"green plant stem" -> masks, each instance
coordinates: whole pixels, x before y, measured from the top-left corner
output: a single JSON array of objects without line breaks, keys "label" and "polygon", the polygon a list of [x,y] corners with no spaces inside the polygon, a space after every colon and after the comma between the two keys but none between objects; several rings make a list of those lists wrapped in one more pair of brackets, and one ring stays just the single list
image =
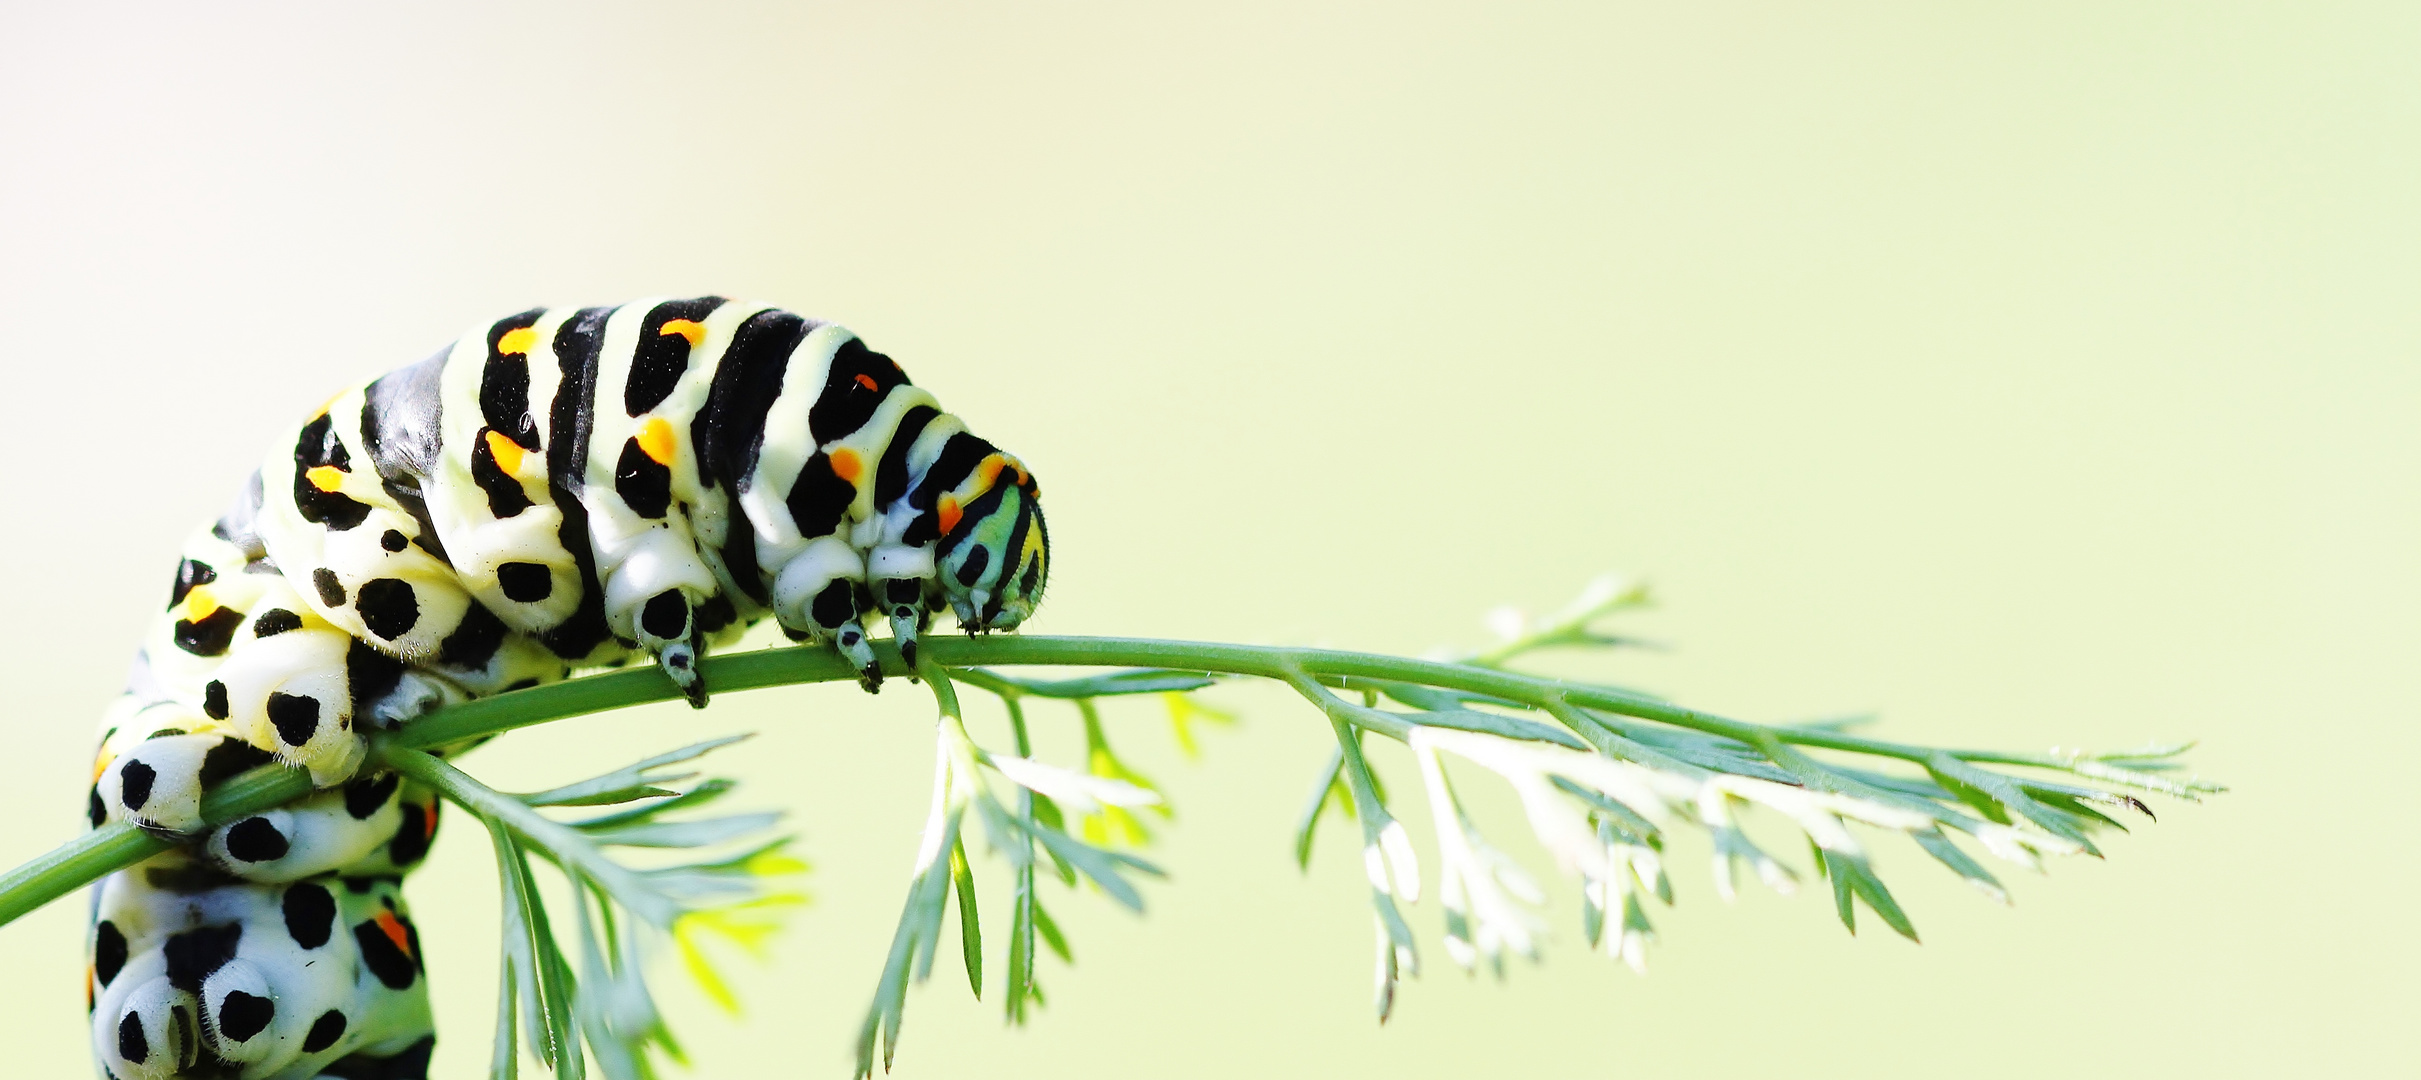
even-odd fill
[{"label": "green plant stem", "polygon": [[[2078,762],[2061,756],[1933,749],[1817,728],[1768,726],[1735,720],[1604,687],[1458,664],[1345,651],[1151,639],[1009,635],[958,639],[936,635],[923,643],[920,659],[939,667],[1044,666],[1153,667],[1259,677],[1290,683],[1306,679],[1347,689],[1372,691],[1392,682],[1448,687],[1560,712],[1576,706],[1735,739],[1752,747],[1777,743],[1883,756],[1923,765],[1941,754],[1957,760],[2075,771]],[[451,706],[381,740],[371,767],[401,767],[401,751],[420,751],[560,719],[681,696],[659,669],[647,666],[582,677]],[[0,877],[0,926],[102,877],[167,850],[170,845],[125,823],[95,829]],[[855,674],[838,655],[823,648],[791,647],[710,657],[701,670],[716,693],[855,679]],[[215,825],[284,804],[310,792],[308,776],[300,770],[266,765],[214,789],[204,801],[204,819]],[[885,675],[901,677],[911,674],[893,645],[875,642]],[[1373,722],[1347,706],[1345,719]]]},{"label": "green plant stem", "polygon": [[[168,850],[173,844],[131,825],[120,823],[94,830],[0,876],[0,926],[14,920],[116,870],[130,866]],[[232,820],[269,810],[307,795],[312,790],[307,771],[271,765],[250,770],[209,791],[202,802],[204,819],[213,823]]]}]

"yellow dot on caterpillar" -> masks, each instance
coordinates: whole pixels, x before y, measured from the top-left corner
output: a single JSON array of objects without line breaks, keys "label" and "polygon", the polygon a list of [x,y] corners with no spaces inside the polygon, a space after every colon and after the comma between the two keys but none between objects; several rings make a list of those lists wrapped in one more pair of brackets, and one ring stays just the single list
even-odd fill
[{"label": "yellow dot on caterpillar", "polygon": [[344,478],[344,471],[333,466],[323,465],[306,470],[305,477],[312,487],[322,492],[334,492],[341,488]]},{"label": "yellow dot on caterpillar", "polygon": [[517,474],[526,451],[509,437],[493,429],[489,429],[484,436],[486,445],[499,470],[509,476]]},{"label": "yellow dot on caterpillar", "polygon": [[500,336],[496,346],[496,352],[500,355],[526,355],[536,340],[536,333],[533,328],[523,327],[510,330]]},{"label": "yellow dot on caterpillar", "polygon": [[206,587],[196,586],[189,590],[185,599],[185,620],[194,623],[200,623],[218,610],[220,605],[216,602],[215,597]]},{"label": "yellow dot on caterpillar", "polygon": [[661,417],[651,417],[642,424],[637,436],[637,441],[640,448],[649,458],[661,465],[671,465],[677,446],[674,430],[670,422]]},{"label": "yellow dot on caterpillar", "polygon": [[840,449],[832,452],[829,457],[830,466],[834,474],[841,479],[853,483],[857,481],[862,472],[862,460],[856,451],[848,449]]},{"label": "yellow dot on caterpillar", "polygon": [[702,341],[706,331],[702,324],[696,321],[687,319],[673,319],[663,324],[658,332],[660,336],[679,336],[685,338],[693,348]]},{"label": "yellow dot on caterpillar", "polygon": [[954,530],[961,517],[961,510],[956,499],[944,494],[938,502],[937,509],[940,530],[944,535]]}]

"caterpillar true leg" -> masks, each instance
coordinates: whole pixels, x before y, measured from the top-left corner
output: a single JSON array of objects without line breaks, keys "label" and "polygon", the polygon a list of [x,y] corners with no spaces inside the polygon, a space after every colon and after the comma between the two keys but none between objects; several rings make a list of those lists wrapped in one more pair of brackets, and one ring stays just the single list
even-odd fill
[{"label": "caterpillar true leg", "polygon": [[699,664],[704,657],[698,632],[695,605],[679,590],[668,590],[657,594],[645,604],[637,621],[637,637],[640,647],[656,658],[659,666],[683,693],[693,707],[702,708],[707,704],[708,692]]},{"label": "caterpillar true leg", "polygon": [[865,572],[861,555],[838,536],[825,536],[811,541],[782,567],[771,588],[774,612],[784,628],[805,631],[811,641],[833,645],[859,673],[861,684],[871,693],[880,687],[881,674],[859,617],[859,596]]}]

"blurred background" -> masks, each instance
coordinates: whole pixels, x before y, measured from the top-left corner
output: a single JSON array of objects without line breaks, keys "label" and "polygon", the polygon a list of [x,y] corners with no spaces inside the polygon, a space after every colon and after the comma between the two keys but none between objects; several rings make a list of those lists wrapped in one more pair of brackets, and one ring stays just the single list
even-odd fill
[{"label": "blurred background", "polygon": [[[1044,479],[1059,557],[1037,632],[1173,636],[1410,651],[1479,641],[1491,606],[1550,607],[1608,569],[1652,580],[1663,606],[1630,626],[1675,647],[1586,668],[1742,718],[1783,721],[1874,710],[1887,737],[2021,749],[2201,738],[2195,768],[2236,788],[2035,877],[2004,867],[2017,904],[1996,908],[1901,842],[1877,854],[1926,943],[1840,931],[1821,892],[1720,904],[1686,844],[1647,979],[1583,951],[1565,887],[1546,961],[1470,980],[1437,948],[1435,904],[1415,908],[1429,966],[1383,1029],[1369,1015],[1370,923],[1344,831],[1325,832],[1311,874],[1293,869],[1286,840],[1327,735],[1312,713],[1272,691],[1217,691],[1244,718],[1186,761],[1149,702],[1111,711],[1115,740],[1180,808],[1153,856],[1173,873],[1138,920],[1087,894],[1057,902],[1079,964],[1044,966],[1049,1006],[1029,1030],[1003,1029],[995,980],[980,1004],[951,969],[911,995],[899,1076],[1698,1075],[2384,1074],[2415,1068],[2409,780],[2417,756],[2421,230],[2421,13],[2407,5],[1309,4],[1204,5],[10,5],[0,12],[0,320],[12,467],[0,475],[13,616],[0,624],[13,759],[0,857],[12,865],[74,835],[94,729],[191,528],[214,515],[274,439],[332,392],[519,308],[717,291],[846,321]],[[734,968],[747,1014],[727,1019],[668,970],[662,986],[702,1076],[841,1076],[896,917],[931,774],[928,702],[821,686],[637,710],[517,734],[468,762],[491,783],[542,787],[712,733],[764,733],[733,760],[747,801],[792,810],[815,898],[762,964]],[[440,1077],[484,1069],[493,997],[495,895],[485,842],[459,817],[412,889],[441,1003]],[[0,930],[0,1005],[13,1075],[74,1076],[84,1065],[80,901]],[[1068,760],[1073,716],[1046,712],[1047,748]]]}]

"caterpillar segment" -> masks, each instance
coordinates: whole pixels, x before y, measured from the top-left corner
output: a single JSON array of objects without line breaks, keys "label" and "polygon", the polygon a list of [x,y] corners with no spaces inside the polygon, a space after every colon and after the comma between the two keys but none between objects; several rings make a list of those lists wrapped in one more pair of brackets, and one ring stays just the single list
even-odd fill
[{"label": "caterpillar segment", "polygon": [[195,888],[176,881],[165,887],[122,873],[103,883],[95,901],[90,982],[95,1057],[107,1074],[124,1080],[161,1080],[202,1075],[287,1078],[380,1076],[425,1077],[434,1036],[417,933],[394,878],[324,876],[281,885],[229,881]]},{"label": "caterpillar segment", "polygon": [[[768,618],[787,636],[832,647],[873,692],[882,678],[866,627],[885,625],[911,666],[934,614],[949,610],[969,633],[1014,629],[1033,613],[1047,579],[1048,543],[1034,480],[1021,461],[984,441],[846,328],[767,307],[707,297],[527,311],[474,328],[446,350],[334,396],[277,443],[226,514],[184,544],[166,606],[147,634],[124,693],[106,713],[88,803],[93,826],[127,820],[178,846],[108,880],[97,895],[92,945],[93,1046],[104,1075],[124,1080],[204,1076],[253,1080],[425,1076],[433,1039],[418,944],[397,890],[434,841],[437,798],[391,774],[361,775],[368,736],[460,701],[559,680],[575,669],[651,660],[695,706],[709,700],[701,660]],[[289,806],[206,828],[199,799],[210,785],[273,759],[309,770],[318,792]]]},{"label": "caterpillar segment", "polygon": [[762,307],[706,299],[627,306],[607,320],[596,373],[598,387],[621,387],[620,394],[599,393],[588,433],[583,487],[608,625],[618,640],[653,657],[695,707],[706,703],[706,686],[698,666],[707,646],[706,603],[722,592],[703,555],[693,521],[705,507],[694,437],[718,368],[738,326]]}]

